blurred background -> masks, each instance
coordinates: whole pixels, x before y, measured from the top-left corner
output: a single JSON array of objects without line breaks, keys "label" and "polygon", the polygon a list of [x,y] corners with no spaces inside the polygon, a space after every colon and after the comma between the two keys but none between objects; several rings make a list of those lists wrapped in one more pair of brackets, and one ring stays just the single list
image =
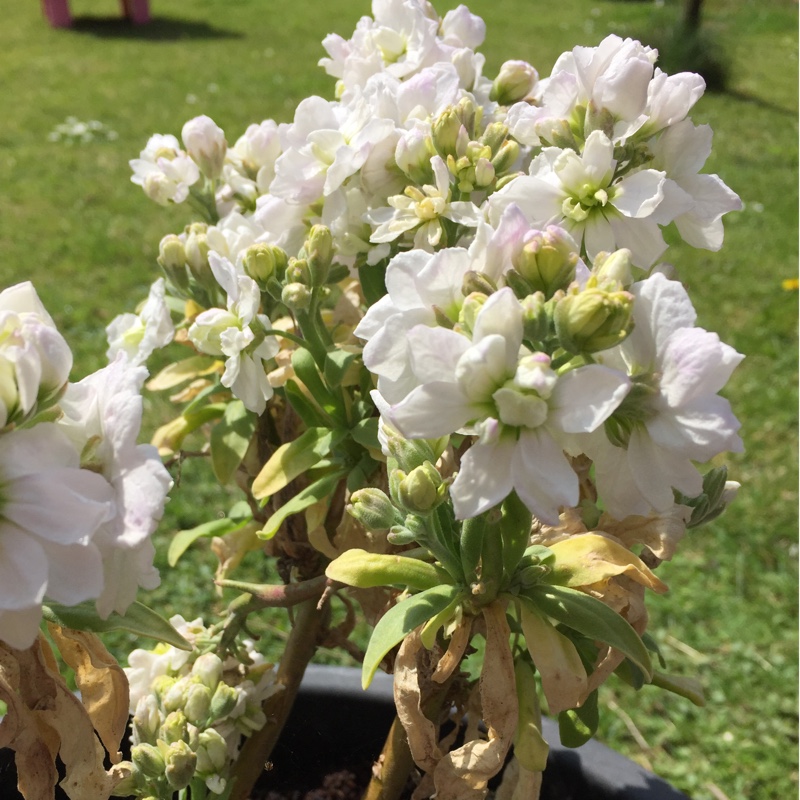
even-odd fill
[{"label": "blurred background", "polygon": [[[710,88],[692,112],[692,119],[715,129],[714,150],[704,171],[718,174],[743,198],[744,211],[728,215],[722,252],[693,251],[673,238],[667,257],[692,294],[701,324],[747,356],[725,391],[741,421],[747,452],[725,459],[742,488],[734,506],[711,526],[690,532],[674,560],[658,570],[671,592],[650,599],[652,633],[663,649],[670,672],[698,677],[706,689],[706,708],[646,687],[638,695],[612,682],[601,695],[603,710],[599,738],[670,780],[696,800],[780,800],[797,797],[797,298],[798,140],[797,3],[788,0],[695,0],[690,9],[682,0],[474,0],[468,6],[487,21],[486,74],[492,77],[505,59],[527,59],[545,78],[560,53],[577,45],[594,45],[611,32],[658,46],[665,71],[701,70]],[[269,118],[288,123],[299,100],[311,94],[333,97],[333,81],[315,64],[324,54],[319,41],[330,31],[349,37],[359,17],[371,11],[364,0],[150,0],[151,23],[135,27],[122,18],[116,0],[72,0],[73,28],[52,29],[35,1],[4,4],[0,38],[0,288],[30,278],[76,355],[73,381],[105,364],[105,324],[143,299],[159,272],[155,260],[160,238],[192,221],[188,207],[160,208],[131,183],[128,159],[135,158],[153,132],[179,134],[185,120],[206,113],[222,126],[232,144],[250,123]],[[161,588],[140,598],[167,616],[179,611],[189,620],[221,602],[211,587],[216,560],[205,542],[193,548]],[[229,501],[199,463],[187,467],[156,539],[162,569],[171,535],[227,511]],[[264,651],[277,658],[285,623],[279,613],[261,621]],[[110,643],[121,658],[136,642],[119,636]],[[256,553],[246,565],[252,577],[266,580]],[[165,411],[150,407],[147,425],[151,431]],[[321,659],[346,664],[346,655],[322,651]],[[438,1],[435,8],[442,14],[457,3]],[[687,10],[700,18],[687,29]]]}]

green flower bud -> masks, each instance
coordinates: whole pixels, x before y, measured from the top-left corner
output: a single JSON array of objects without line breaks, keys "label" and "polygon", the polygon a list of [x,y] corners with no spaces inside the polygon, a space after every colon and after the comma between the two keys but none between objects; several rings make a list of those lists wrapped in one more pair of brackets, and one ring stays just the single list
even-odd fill
[{"label": "green flower bud", "polygon": [[132,760],[134,765],[141,773],[150,778],[159,778],[164,775],[166,767],[165,759],[161,751],[157,746],[147,743],[142,743],[132,747],[131,754]]},{"label": "green flower bud", "polygon": [[283,287],[281,295],[281,301],[290,309],[294,311],[301,311],[307,309],[310,305],[312,297],[310,289],[304,284],[297,282],[292,282]]},{"label": "green flower bud", "polygon": [[496,155],[498,151],[506,140],[509,132],[508,126],[498,121],[488,124],[481,137],[481,142],[490,148],[492,156]]},{"label": "green flower bud", "polygon": [[427,461],[406,475],[399,469],[395,478],[396,496],[399,503],[408,513],[423,515],[430,513],[443,501],[446,493],[446,486],[438,471],[431,462]]},{"label": "green flower bud", "polygon": [[466,296],[459,314],[459,322],[466,331],[470,333],[474,330],[478,314],[488,299],[488,297],[485,293],[473,291]]},{"label": "green flower bud", "polygon": [[462,280],[461,292],[466,297],[473,293],[479,293],[487,297],[497,291],[497,287],[493,280],[486,274],[472,270],[468,270],[465,274]]},{"label": "green flower bud", "polygon": [[166,764],[165,775],[171,787],[177,791],[188,786],[194,776],[197,762],[197,757],[186,742],[179,741],[171,744],[166,752],[165,759]]},{"label": "green flower bud", "polygon": [[184,712],[188,721],[194,725],[201,726],[207,722],[210,710],[212,694],[210,689],[206,685],[199,683],[195,683],[190,686],[188,691],[184,708]]},{"label": "green flower bud", "polygon": [[286,271],[286,279],[287,283],[299,283],[308,286],[312,286],[312,277],[307,259],[290,258],[288,264]]},{"label": "green flower bud", "polygon": [[508,139],[501,147],[495,156],[491,159],[496,175],[500,175],[508,171],[518,159],[520,151],[520,147],[518,143]]},{"label": "green flower bud", "polygon": [[428,461],[434,463],[444,451],[449,441],[449,437],[443,437],[439,439],[428,440],[420,439],[410,440],[406,439],[394,429],[388,426],[383,426],[382,429],[390,456],[402,470],[410,471]]},{"label": "green flower bud", "polygon": [[225,740],[215,728],[209,728],[199,734],[196,772],[201,775],[206,774],[216,774],[221,772],[227,767],[228,761],[227,745]]},{"label": "green flower bud", "polygon": [[506,106],[521,100],[528,96],[538,81],[538,74],[535,68],[525,61],[513,60],[504,63],[501,67],[497,78],[494,80],[490,94],[490,99]]},{"label": "green flower bud", "polygon": [[121,761],[115,767],[115,774],[122,774],[126,775],[120,781],[115,784],[114,789],[117,797],[125,797],[131,795],[136,795],[140,785],[144,783],[145,779],[138,767],[132,761]]},{"label": "green flower bud", "polygon": [[520,301],[523,311],[524,338],[529,341],[540,342],[546,339],[550,331],[550,318],[547,312],[546,298],[542,292],[536,292],[525,297]]},{"label": "green flower bud", "polygon": [[434,121],[432,127],[432,139],[435,149],[443,156],[452,155],[457,157],[457,144],[461,130],[463,126],[454,107],[450,107],[440,114]]},{"label": "green flower bud", "polygon": [[495,169],[492,163],[487,158],[481,158],[476,162],[475,169],[475,183],[480,189],[488,186],[495,180]]},{"label": "green flower bud", "polygon": [[566,232],[555,226],[549,226],[545,231],[537,233],[525,243],[522,249],[513,260],[514,268],[530,283],[534,290],[543,292],[546,298],[551,297],[557,290],[566,288],[574,279],[579,258],[574,248],[574,243]]},{"label": "green flower bud", "polygon": [[613,137],[615,118],[611,112],[604,108],[598,108],[594,102],[590,102],[586,110],[583,133],[584,138],[588,138],[591,133],[597,130],[601,131],[609,138]]},{"label": "green flower bud", "polygon": [[304,247],[307,255],[311,286],[317,287],[325,284],[330,268],[333,255],[333,241],[330,229],[323,225],[314,225],[311,229]]},{"label": "green flower bud", "polygon": [[231,712],[236,705],[238,698],[236,690],[232,687],[220,681],[212,697],[209,714],[210,720],[215,721],[224,718]]},{"label": "green flower bud", "polygon": [[169,743],[186,740],[188,736],[188,723],[185,715],[182,710],[177,710],[169,713],[162,724],[160,730],[160,738]]},{"label": "green flower bud", "polygon": [[184,246],[187,262],[194,273],[203,273],[208,267],[208,256],[209,248],[207,240],[206,226],[200,223],[196,223],[189,226],[189,228]]},{"label": "green flower bud", "polygon": [[346,511],[368,529],[372,531],[387,530],[397,524],[402,524],[403,517],[393,504],[390,499],[384,492],[376,488],[368,487],[356,491],[351,496]]},{"label": "green flower bud", "polygon": [[162,694],[162,704],[167,711],[171,712],[182,708],[186,700],[188,686],[188,682],[182,677],[172,685],[166,693]]},{"label": "green flower bud", "polygon": [[161,267],[171,275],[173,271],[183,271],[186,263],[186,254],[184,245],[180,238],[174,234],[170,234],[162,238],[159,244],[159,251],[158,262]]},{"label": "green flower bud", "polygon": [[287,263],[287,255],[281,248],[263,243],[259,243],[250,246],[245,251],[242,258],[243,267],[246,274],[262,286],[272,278],[285,270]]},{"label": "green flower bud", "polygon": [[633,282],[633,276],[631,266],[631,254],[629,250],[624,248],[611,253],[601,252],[595,256],[592,271],[592,275],[599,287],[608,288],[608,283],[613,283],[615,288],[629,288]]},{"label": "green flower bud", "polygon": [[201,655],[196,659],[192,667],[191,674],[207,687],[213,691],[222,678],[223,670],[223,663],[219,656],[214,653],[209,652]]},{"label": "green flower bud", "polygon": [[591,288],[568,294],[556,305],[554,315],[556,330],[561,346],[570,353],[593,353],[608,349],[622,342],[632,328],[633,295],[625,291],[607,292],[600,289]]}]

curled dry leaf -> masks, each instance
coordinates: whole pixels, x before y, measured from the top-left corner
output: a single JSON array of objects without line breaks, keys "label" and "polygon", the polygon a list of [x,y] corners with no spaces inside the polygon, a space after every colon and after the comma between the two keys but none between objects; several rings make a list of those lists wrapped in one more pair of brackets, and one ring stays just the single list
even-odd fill
[{"label": "curled dry leaf", "polygon": [[678,544],[686,532],[686,526],[691,516],[692,508],[682,505],[675,505],[669,512],[659,515],[645,516],[630,516],[621,521],[616,520],[606,513],[601,516],[598,526],[616,537],[628,547],[638,543],[644,544],[661,560],[670,560],[674,554]]},{"label": "curled dry leaf", "polygon": [[77,631],[48,623],[48,628],[65,662],[74,670],[76,683],[81,695],[81,700],[98,735],[114,764],[122,759],[118,749],[126,729],[129,712],[129,685],[125,673],[97,636],[89,632]]},{"label": "curled dry leaf", "polygon": [[452,674],[461,661],[471,638],[472,625],[473,617],[463,616],[451,635],[448,648],[439,661],[432,675],[432,680],[437,683],[444,683]]},{"label": "curled dry leaf", "polygon": [[513,659],[509,642],[510,632],[503,604],[494,602],[482,610],[486,628],[486,648],[480,682],[481,702],[484,721],[488,730],[488,739],[469,741],[459,748],[446,754],[437,764],[434,774],[437,800],[478,800],[486,795],[488,781],[502,768],[516,731],[518,713]]}]

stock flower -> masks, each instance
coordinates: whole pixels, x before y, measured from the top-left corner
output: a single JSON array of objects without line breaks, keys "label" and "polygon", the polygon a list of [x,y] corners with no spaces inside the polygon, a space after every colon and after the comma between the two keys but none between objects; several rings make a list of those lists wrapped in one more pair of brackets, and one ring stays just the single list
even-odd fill
[{"label": "stock flower", "polygon": [[71,605],[98,596],[103,586],[103,568],[100,552],[93,540],[96,530],[114,516],[116,507],[113,488],[104,477],[81,467],[79,452],[62,430],[52,423],[40,423],[32,428],[7,431],[0,436],[0,638],[18,650],[30,647],[37,635],[43,599],[47,596],[58,602]]},{"label": "stock flower", "polygon": [[72,353],[30,282],[23,282],[0,292],[0,429],[11,421],[20,420],[55,399],[66,383],[72,364]]},{"label": "stock flower", "polygon": [[550,359],[545,353],[533,353],[523,348],[523,311],[511,288],[503,288],[490,297],[477,314],[471,338],[453,330],[415,326],[408,334],[411,365],[417,385],[402,401],[391,405],[379,395],[374,398],[384,417],[406,437],[433,439],[458,431],[478,436],[464,456],[450,492],[457,519],[476,516],[499,503],[514,489],[536,517],[551,524],[558,520],[558,508],[578,504],[578,480],[559,443],[564,434],[593,431],[602,424],[626,396],[631,384],[622,372],[599,365],[584,366],[559,376],[550,366]]},{"label": "stock flower", "polygon": [[120,352],[124,352],[133,365],[143,364],[155,350],[163,347],[170,343],[174,336],[174,328],[165,297],[166,291],[164,278],[160,278],[151,286],[147,300],[138,314],[126,313],[117,316],[105,329],[109,345],[106,355],[110,362]]},{"label": "stock flower", "polygon": [[630,405],[620,407],[620,421],[628,442],[613,444],[601,430],[581,439],[583,449],[595,463],[598,491],[610,513],[616,518],[668,511],[674,505],[673,488],[692,498],[702,492],[702,477],[692,462],[706,462],[723,451],[740,452],[743,444],[737,432],[740,426],[727,400],[717,395],[744,356],[720,341],[717,335],[693,326],[696,316],[690,300],[681,284],[658,273],[632,287],[634,331],[616,350],[599,355],[604,362],[625,368],[634,382]]},{"label": "stock flower", "polygon": [[205,176],[213,180],[220,176],[227,149],[227,145],[223,131],[207,116],[203,115],[192,119],[185,123],[182,130],[182,140],[189,156],[197,165]]},{"label": "stock flower", "polygon": [[154,548],[150,538],[160,520],[172,481],[153,446],[137,443],[141,425],[143,403],[140,392],[148,371],[144,367],[132,365],[124,356],[120,355],[106,367],[69,386],[61,402],[63,415],[58,424],[81,452],[84,466],[104,478],[111,487],[116,501],[115,514],[96,530],[92,539],[102,557],[103,586],[97,600],[97,612],[105,618],[113,611],[123,613],[134,600],[139,586],[150,589],[159,585],[159,575],[153,564]]},{"label": "stock flower", "polygon": [[198,315],[188,332],[191,340],[200,351],[213,355],[225,355],[227,359],[221,381],[249,410],[261,414],[273,393],[263,364],[277,354],[279,346],[275,338],[254,332],[252,325],[257,323],[263,329],[271,327],[269,319],[258,311],[260,303],[260,291],[254,280],[238,272],[230,262],[212,251],[209,255],[209,262],[214,276],[227,295],[227,310],[215,308],[207,310]]},{"label": "stock flower", "polygon": [[141,186],[148,197],[161,205],[167,205],[171,202],[182,203],[187,199],[190,187],[200,179],[200,172],[195,162],[181,150],[178,140],[172,135],[155,134],[150,139],[138,159],[133,159],[129,163],[134,173],[131,178],[132,182]]}]

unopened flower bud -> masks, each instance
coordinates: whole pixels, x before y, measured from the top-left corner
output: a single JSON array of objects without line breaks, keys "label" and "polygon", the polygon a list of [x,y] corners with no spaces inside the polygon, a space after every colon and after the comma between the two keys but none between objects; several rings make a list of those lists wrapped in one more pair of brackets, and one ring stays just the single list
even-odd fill
[{"label": "unopened flower bud", "polygon": [[143,744],[134,745],[131,751],[131,755],[134,766],[146,776],[152,778],[159,778],[163,776],[165,772],[166,766],[165,760],[160,749],[156,746],[148,743],[141,743]]},{"label": "unopened flower bud", "polygon": [[236,705],[238,697],[235,689],[221,681],[217,686],[212,697],[210,706],[209,715],[212,720],[219,720],[228,715]]},{"label": "unopened flower bud", "polygon": [[206,115],[194,118],[185,123],[182,130],[182,140],[189,155],[198,166],[205,176],[213,180],[218,178],[221,174],[227,148],[224,132]]},{"label": "unopened flower bud", "polygon": [[487,297],[497,291],[497,287],[495,283],[487,274],[472,270],[468,270],[465,274],[462,280],[462,294],[466,297],[473,293],[483,294]]},{"label": "unopened flower bud", "polygon": [[518,60],[511,60],[505,62],[501,67],[498,75],[494,81],[490,94],[490,99],[497,102],[501,105],[510,105],[527,97],[538,81],[538,74],[535,68],[527,62]]},{"label": "unopened flower bud", "polygon": [[223,663],[219,656],[210,652],[199,655],[192,666],[191,674],[207,687],[213,691],[222,678],[223,668]]},{"label": "unopened flower bud", "polygon": [[162,696],[162,704],[168,712],[175,711],[182,708],[186,700],[188,685],[186,679],[178,679]]},{"label": "unopened flower bud", "polygon": [[471,333],[474,329],[478,315],[481,310],[488,299],[487,294],[480,292],[471,292],[466,297],[459,313],[459,323],[467,332]]},{"label": "unopened flower bud", "polygon": [[623,248],[610,253],[600,252],[595,257],[591,274],[595,277],[598,286],[604,287],[609,283],[613,283],[619,287],[626,289],[633,283],[633,276],[631,268],[631,251]]},{"label": "unopened flower bud", "polygon": [[228,760],[227,745],[225,740],[217,730],[212,727],[199,733],[196,770],[198,774],[216,774],[224,770],[227,765]]},{"label": "unopened flower bud", "polygon": [[286,279],[288,283],[299,283],[305,286],[312,286],[312,277],[307,259],[291,258],[290,257],[286,271]]},{"label": "unopened flower bud", "polygon": [[194,776],[197,762],[197,757],[186,742],[178,741],[170,745],[165,756],[166,767],[165,774],[168,782],[173,789],[178,790],[187,787]]},{"label": "unopened flower bud", "polygon": [[513,260],[514,265],[518,272],[530,283],[534,290],[543,292],[546,298],[550,298],[559,289],[565,289],[574,279],[579,258],[574,241],[564,230],[555,226],[549,226],[544,232],[537,232],[525,244],[522,249]]},{"label": "unopened flower bud", "polygon": [[398,167],[415,183],[423,185],[432,183],[433,178],[430,160],[436,153],[433,143],[427,131],[420,128],[415,128],[401,136],[395,149],[395,161]]},{"label": "unopened flower bud", "polygon": [[529,341],[536,342],[543,341],[548,335],[550,328],[550,319],[548,314],[544,293],[536,292],[523,298],[520,302],[523,312],[523,322],[524,338]]},{"label": "unopened flower bud", "polygon": [[193,724],[198,726],[204,724],[208,719],[212,697],[211,690],[205,685],[199,683],[190,685],[188,690],[184,707],[184,712],[188,721]]},{"label": "unopened flower bud", "polygon": [[367,529],[373,531],[387,530],[394,525],[402,523],[403,518],[386,494],[378,488],[368,487],[356,491],[351,496],[347,509],[348,513],[361,523]]},{"label": "unopened flower bud", "polygon": [[185,715],[182,710],[177,710],[169,713],[166,717],[160,729],[160,738],[168,743],[185,740],[188,735],[188,723]]},{"label": "unopened flower bud", "polygon": [[301,311],[307,309],[310,305],[312,297],[311,291],[306,285],[296,282],[292,282],[283,287],[281,295],[281,301],[290,309],[294,311]]},{"label": "unopened flower bud", "polygon": [[455,107],[450,107],[440,114],[434,121],[432,127],[432,137],[433,143],[438,153],[443,156],[451,155],[458,158],[458,143],[463,125]]},{"label": "unopened flower bud", "polygon": [[595,353],[612,347],[623,341],[631,329],[633,302],[633,296],[626,291],[608,292],[598,289],[587,289],[566,295],[555,307],[554,318],[557,333],[561,346],[570,353]]},{"label": "unopened flower bud", "polygon": [[500,148],[491,161],[497,176],[507,172],[514,165],[518,158],[520,153],[520,148],[518,143],[508,139]]},{"label": "unopened flower bud", "polygon": [[287,264],[287,255],[281,248],[264,243],[258,243],[247,248],[242,257],[243,268],[246,274],[263,286],[269,280],[283,271]]},{"label": "unopened flower bud", "polygon": [[446,488],[440,474],[431,462],[427,461],[406,475],[398,470],[399,481],[396,482],[397,499],[402,506],[410,513],[421,515],[431,513],[444,499]]},{"label": "unopened flower bud", "polygon": [[310,231],[304,247],[307,257],[310,281],[310,285],[314,287],[322,286],[326,282],[333,255],[333,241],[330,229],[323,225],[314,225]]},{"label": "unopened flower bud", "polygon": [[449,437],[428,440],[422,439],[407,440],[400,433],[390,426],[381,421],[379,435],[384,451],[388,453],[389,457],[394,459],[402,470],[410,471],[428,461],[434,463],[444,451],[449,441]]},{"label": "unopened flower bud", "polygon": [[481,136],[481,142],[490,148],[493,157],[498,151],[507,138],[509,131],[508,126],[503,123],[497,122],[493,122],[488,125]]},{"label": "unopened flower bud", "polygon": [[154,742],[161,723],[161,715],[158,707],[158,703],[154,695],[150,694],[141,696],[137,703],[135,713],[132,720],[132,726],[134,738],[137,743],[142,742]]},{"label": "unopened flower bud", "polygon": [[491,162],[485,158],[479,158],[475,165],[475,183],[478,188],[483,188],[488,186],[495,180],[495,169]]},{"label": "unopened flower bud", "polygon": [[160,266],[171,274],[173,271],[182,270],[186,264],[186,254],[183,242],[174,234],[170,234],[162,238],[159,247],[159,251],[158,262]]}]

